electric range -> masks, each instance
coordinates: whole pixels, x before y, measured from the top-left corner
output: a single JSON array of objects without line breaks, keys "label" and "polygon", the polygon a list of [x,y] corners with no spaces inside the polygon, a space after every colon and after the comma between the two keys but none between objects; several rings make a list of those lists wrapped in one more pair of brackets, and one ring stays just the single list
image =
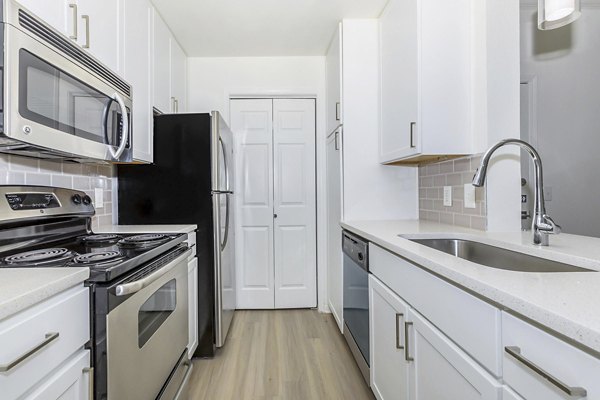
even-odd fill
[{"label": "electric range", "polygon": [[95,211],[90,197],[83,192],[69,189],[37,186],[0,186],[0,268],[56,268],[89,267],[90,275],[85,284],[90,290],[90,341],[86,348],[90,349],[94,380],[94,400],[117,399],[182,399],[193,367],[187,356],[188,332],[188,261],[191,251],[185,242],[188,234],[95,234],[91,228]]}]

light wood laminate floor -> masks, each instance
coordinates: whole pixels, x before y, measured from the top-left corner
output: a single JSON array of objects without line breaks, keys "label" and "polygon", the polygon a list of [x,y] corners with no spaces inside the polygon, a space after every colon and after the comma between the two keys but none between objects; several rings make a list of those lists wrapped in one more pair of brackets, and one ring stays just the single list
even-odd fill
[{"label": "light wood laminate floor", "polygon": [[196,359],[190,383],[190,400],[269,400],[273,399],[326,400],[375,399],[365,383],[345,341],[331,314],[322,314],[314,310],[270,310],[266,311],[237,311],[224,348],[219,350],[214,359]]}]

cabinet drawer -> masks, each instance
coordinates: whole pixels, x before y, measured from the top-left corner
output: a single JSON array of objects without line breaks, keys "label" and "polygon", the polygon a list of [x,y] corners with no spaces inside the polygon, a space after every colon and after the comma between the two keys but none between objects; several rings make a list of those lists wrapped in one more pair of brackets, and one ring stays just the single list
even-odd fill
[{"label": "cabinet drawer", "polygon": [[[542,330],[527,323],[507,313],[502,312],[502,323],[503,376],[506,383],[526,399],[560,400],[585,398],[589,400],[595,400],[600,399],[600,360]],[[577,394],[576,388],[584,388],[587,392],[587,398],[582,394]],[[575,394],[571,396],[566,393],[567,387],[572,387]]]},{"label": "cabinet drawer", "polygon": [[78,286],[61,293],[15,315],[0,322],[0,365],[10,364],[46,341],[45,345],[5,372],[0,372],[0,383],[3,398],[11,399],[20,396],[57,368],[62,363],[84,346],[90,338],[89,321],[89,290],[82,286]]},{"label": "cabinet drawer", "polygon": [[375,245],[370,244],[370,270],[376,276],[470,355],[496,376],[500,376],[501,370],[500,331],[500,310],[413,264]]}]

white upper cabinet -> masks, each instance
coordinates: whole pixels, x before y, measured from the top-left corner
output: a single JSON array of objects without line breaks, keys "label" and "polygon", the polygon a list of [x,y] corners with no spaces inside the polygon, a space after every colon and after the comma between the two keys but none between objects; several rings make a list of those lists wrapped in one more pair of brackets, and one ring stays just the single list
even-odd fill
[{"label": "white upper cabinet", "polygon": [[186,111],[186,85],[187,67],[186,54],[175,39],[172,36],[170,45],[171,51],[171,112],[178,113],[182,113]]},{"label": "white upper cabinet", "polygon": [[[122,71],[120,67],[119,52],[122,40],[120,36],[121,26],[119,19],[122,14],[119,12],[121,0],[77,0],[78,10],[78,37],[77,41],[81,47],[88,51],[112,70],[122,75]],[[131,19],[126,19],[126,24],[132,23]],[[128,2],[131,0],[124,0],[123,1]]]},{"label": "white upper cabinet", "polygon": [[413,163],[434,159],[438,156],[468,154],[472,152],[471,109],[473,100],[472,67],[473,13],[472,0],[449,1],[445,0],[390,0],[380,19],[380,94],[381,98],[380,119],[380,159],[382,163],[402,162]]},{"label": "white upper cabinet", "polygon": [[154,89],[153,100],[153,106],[163,113],[171,113],[173,106],[171,96],[171,32],[156,10],[154,10],[153,15],[153,85]]},{"label": "white upper cabinet", "polygon": [[153,162],[153,134],[152,69],[152,58],[151,35],[153,9],[148,0],[127,0],[122,2],[123,28],[123,45],[122,49],[123,71],[125,80],[133,86],[133,119],[132,123],[133,141],[133,157],[135,161],[148,162]]},{"label": "white upper cabinet", "polygon": [[18,0],[19,3],[54,28],[66,35],[74,39],[78,33],[76,24],[78,19],[78,12],[76,2],[65,0]]}]

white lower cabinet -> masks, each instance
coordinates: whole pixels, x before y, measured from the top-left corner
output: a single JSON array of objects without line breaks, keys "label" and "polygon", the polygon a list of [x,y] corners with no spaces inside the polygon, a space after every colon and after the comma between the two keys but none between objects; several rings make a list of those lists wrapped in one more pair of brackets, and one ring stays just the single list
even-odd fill
[{"label": "white lower cabinet", "polygon": [[409,363],[406,359],[404,328],[408,311],[408,305],[377,279],[370,275],[369,281],[370,337],[371,358],[370,362],[371,388],[378,400],[409,400]]},{"label": "white lower cabinet", "polygon": [[505,383],[525,399],[532,400],[554,400],[577,399],[596,400],[600,399],[600,360],[532,325],[503,311],[502,316],[503,366],[503,375]]},{"label": "white lower cabinet", "polygon": [[501,383],[491,375],[446,336],[376,278],[371,275],[370,279],[371,387],[376,397],[381,400],[433,400],[469,400],[473,399],[492,400],[501,398]]},{"label": "white lower cabinet", "polygon": [[501,384],[440,331],[411,308],[409,312],[408,322],[409,326],[406,352],[411,361],[410,376],[410,400],[416,400],[479,400],[492,400],[501,398]]},{"label": "white lower cabinet", "polygon": [[188,351],[188,355],[191,359],[195,350],[196,350],[198,343],[198,258],[194,256],[188,261],[188,291],[189,319],[188,326],[189,332]]},{"label": "white lower cabinet", "polygon": [[24,398],[28,400],[43,400],[47,399],[68,400],[90,400],[94,397],[92,393],[93,387],[92,380],[93,371],[89,368],[90,362],[90,354],[89,350],[81,350],[58,369],[55,372],[51,377],[47,379],[33,392]]}]

